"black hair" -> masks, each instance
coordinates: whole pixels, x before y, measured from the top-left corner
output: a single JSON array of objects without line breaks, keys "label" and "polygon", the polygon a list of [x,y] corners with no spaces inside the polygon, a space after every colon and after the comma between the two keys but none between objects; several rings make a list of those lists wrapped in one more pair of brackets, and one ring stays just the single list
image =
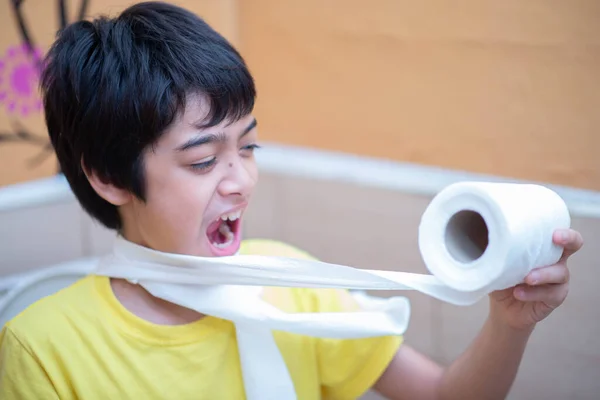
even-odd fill
[{"label": "black hair", "polygon": [[210,108],[205,127],[215,126],[225,120],[235,121],[253,111],[256,94],[254,81],[242,57],[229,42],[202,19],[188,10],[164,2],[144,2],[129,7],[115,18],[100,17],[92,21],[79,21],[58,32],[57,38],[45,58],[41,84],[47,129],[63,173],[83,209],[108,228],[120,230],[121,221],[117,208],[99,196],[91,186],[82,167],[97,174],[102,180],[129,191],[143,201],[145,194],[143,153],[146,148],[153,145],[185,107],[186,98],[195,93],[208,99]]}]

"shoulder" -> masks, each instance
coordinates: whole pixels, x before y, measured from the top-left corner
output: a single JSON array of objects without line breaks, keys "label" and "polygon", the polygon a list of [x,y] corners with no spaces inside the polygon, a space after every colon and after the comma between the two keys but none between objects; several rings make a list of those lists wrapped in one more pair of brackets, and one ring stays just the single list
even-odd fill
[{"label": "shoulder", "polygon": [[[401,336],[386,336],[355,339],[319,338],[314,341],[318,365],[326,368],[319,368],[319,378],[325,397],[344,399],[358,398],[374,385],[395,355],[403,340]],[[360,305],[350,291],[341,289],[326,289],[267,287],[263,293],[264,300],[284,311],[290,313],[300,312],[321,313],[350,312],[360,311]],[[292,245],[272,240],[248,240],[242,244],[241,254],[286,257],[317,260],[307,252]],[[283,337],[283,333],[277,332],[278,337]],[[289,345],[290,341],[286,340],[281,342]]]},{"label": "shoulder", "polygon": [[16,337],[25,348],[31,349],[37,343],[43,343],[56,334],[60,334],[60,330],[64,327],[72,324],[73,320],[87,314],[92,317],[94,308],[90,303],[91,295],[93,291],[93,276],[88,276],[63,289],[32,303],[5,324],[6,330]]},{"label": "shoulder", "polygon": [[[264,299],[286,312],[333,312],[354,311],[359,308],[357,303],[347,290],[333,289],[289,288],[282,287],[278,288],[265,288]],[[266,239],[249,239],[241,243],[240,254],[245,255],[258,255],[313,260],[318,260],[315,256],[304,250],[293,245],[281,241]]]}]

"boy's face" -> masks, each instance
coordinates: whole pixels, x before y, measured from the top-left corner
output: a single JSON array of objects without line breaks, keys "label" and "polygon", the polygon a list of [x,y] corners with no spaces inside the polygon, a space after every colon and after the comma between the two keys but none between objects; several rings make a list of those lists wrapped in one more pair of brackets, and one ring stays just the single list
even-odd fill
[{"label": "boy's face", "polygon": [[128,201],[121,205],[120,211],[123,221],[123,233],[126,239],[159,251],[200,256],[223,256],[232,255],[238,250],[241,239],[241,220],[258,178],[258,172],[253,152],[257,139],[256,121],[251,114],[229,125],[226,121],[215,127],[203,129],[198,128],[206,115],[204,104],[198,97],[189,99],[185,112],[176,120],[155,145],[144,154],[145,187],[146,201],[142,202],[133,196],[128,196]]}]

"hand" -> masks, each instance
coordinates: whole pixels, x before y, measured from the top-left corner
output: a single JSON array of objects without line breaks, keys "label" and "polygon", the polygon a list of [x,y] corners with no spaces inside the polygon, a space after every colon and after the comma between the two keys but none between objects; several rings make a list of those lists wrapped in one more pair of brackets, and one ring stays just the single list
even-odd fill
[{"label": "hand", "polygon": [[491,315],[499,318],[506,324],[515,329],[523,330],[533,328],[536,323],[544,319],[555,309],[562,304],[568,294],[569,286],[569,270],[567,266],[567,260],[583,246],[583,239],[580,233],[571,229],[554,231],[553,239],[554,243],[564,248],[563,254],[560,260],[554,265],[537,268],[531,271],[525,279],[525,283],[508,289],[494,292],[490,294],[491,304]]}]

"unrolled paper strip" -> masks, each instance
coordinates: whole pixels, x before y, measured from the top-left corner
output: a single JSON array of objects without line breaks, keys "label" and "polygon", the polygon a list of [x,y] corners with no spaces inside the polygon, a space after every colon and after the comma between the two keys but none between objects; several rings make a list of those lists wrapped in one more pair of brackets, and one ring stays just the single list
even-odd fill
[{"label": "unrolled paper strip", "polygon": [[205,314],[232,321],[236,326],[246,396],[249,400],[262,399],[292,400],[296,397],[291,379],[271,333],[278,330],[319,337],[356,338],[403,334],[408,326],[410,308],[406,298],[373,299],[366,296],[359,297],[364,311],[347,313],[304,313],[288,314],[265,302],[260,297],[261,287],[268,286],[357,289],[362,290],[415,290],[440,300],[457,305],[471,305],[493,291],[511,287],[521,282],[531,269],[558,262],[563,249],[552,242],[553,231],[570,227],[570,216],[566,205],[556,193],[543,186],[527,184],[486,183],[465,182],[452,185],[441,191],[424,211],[419,229],[419,249],[430,275],[394,271],[366,270],[317,261],[265,256],[244,255],[216,258],[161,253],[118,239],[112,254],[102,259],[95,274],[126,279],[138,283],[155,296]]}]

